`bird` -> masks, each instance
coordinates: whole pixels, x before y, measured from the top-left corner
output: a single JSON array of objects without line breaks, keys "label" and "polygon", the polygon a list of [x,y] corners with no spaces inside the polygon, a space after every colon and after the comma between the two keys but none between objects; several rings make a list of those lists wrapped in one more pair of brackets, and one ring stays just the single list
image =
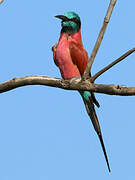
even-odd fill
[{"label": "bird", "polygon": [[[67,12],[62,15],[56,15],[55,17],[61,20],[61,29],[60,36],[58,42],[52,48],[53,54],[53,58],[54,62],[59,69],[61,74],[62,78],[66,80],[66,79],[70,80],[80,78],[82,77],[86,68],[89,59],[87,51],[84,49],[81,34],[81,20],[78,14],[74,12],[70,11],[71,12]],[[98,118],[96,114],[95,108],[95,104],[98,108],[100,106],[98,102],[95,97],[94,93],[89,91],[79,91],[80,94],[82,98],[88,114],[92,122],[94,128],[99,138],[100,142],[104,155],[107,165],[109,172],[111,171],[104,143]],[[91,77],[91,72],[90,75]]]}]

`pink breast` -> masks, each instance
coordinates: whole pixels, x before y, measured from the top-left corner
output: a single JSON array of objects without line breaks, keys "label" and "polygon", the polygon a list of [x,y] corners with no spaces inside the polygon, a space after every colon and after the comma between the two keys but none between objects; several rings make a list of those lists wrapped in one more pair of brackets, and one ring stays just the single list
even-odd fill
[{"label": "pink breast", "polygon": [[69,48],[69,44],[66,36],[65,35],[61,35],[60,40],[59,40],[56,52],[56,61],[60,70],[61,74],[61,76],[65,79],[70,79],[74,77],[79,77],[80,75],[79,71],[76,65],[74,64],[73,64],[70,54]]}]

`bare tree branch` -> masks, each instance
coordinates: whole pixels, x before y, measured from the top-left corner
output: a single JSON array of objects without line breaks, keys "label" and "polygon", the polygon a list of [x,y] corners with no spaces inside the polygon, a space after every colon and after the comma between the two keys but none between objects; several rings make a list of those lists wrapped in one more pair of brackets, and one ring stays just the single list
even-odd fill
[{"label": "bare tree branch", "polygon": [[96,55],[101,44],[104,34],[110,19],[112,12],[116,2],[116,0],[110,0],[110,2],[106,15],[104,19],[103,25],[102,26],[98,37],[95,45],[92,51],[90,58],[83,76],[83,79],[88,79],[89,77],[89,73],[91,70],[92,65],[94,61]]},{"label": "bare tree branch", "polygon": [[14,89],[19,87],[31,85],[41,85],[55,87],[64,89],[69,90],[87,90],[95,92],[100,93],[111,95],[115,95],[128,96],[135,95],[135,87],[123,87],[119,85],[110,85],[98,84],[94,84],[87,80],[83,81],[80,81],[74,80],[71,82],[70,80],[66,80],[55,78],[50,77],[46,76],[24,76],[26,77],[14,78],[6,82],[0,84],[0,93],[3,93]]},{"label": "bare tree branch", "polygon": [[120,62],[128,56],[134,52],[135,52],[135,48],[134,48],[130,50],[125,53],[117,59],[110,64],[104,68],[100,70],[100,71],[90,78],[90,79],[92,83],[101,75],[115,65]]}]

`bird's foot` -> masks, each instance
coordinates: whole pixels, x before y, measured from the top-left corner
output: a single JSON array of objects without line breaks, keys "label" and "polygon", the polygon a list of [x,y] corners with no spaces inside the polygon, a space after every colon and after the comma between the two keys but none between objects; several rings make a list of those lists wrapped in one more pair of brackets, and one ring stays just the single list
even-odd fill
[{"label": "bird's foot", "polygon": [[72,82],[79,83],[81,81],[81,77],[75,77],[71,79],[70,78],[70,83],[74,83]]},{"label": "bird's foot", "polygon": [[116,89],[122,89],[122,88],[127,86],[123,85],[116,85]]}]

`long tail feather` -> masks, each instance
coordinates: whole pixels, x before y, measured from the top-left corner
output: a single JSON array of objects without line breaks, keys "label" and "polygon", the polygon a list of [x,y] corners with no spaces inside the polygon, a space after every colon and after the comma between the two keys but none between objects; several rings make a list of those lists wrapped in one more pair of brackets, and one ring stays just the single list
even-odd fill
[{"label": "long tail feather", "polygon": [[[91,93],[91,97],[93,101],[93,102],[99,109],[100,105],[96,98],[95,99],[95,95],[94,92],[89,92]],[[91,71],[89,74],[91,78]]]},{"label": "long tail feather", "polygon": [[95,99],[95,95],[92,91],[91,93],[91,96],[94,104],[95,104],[99,109],[100,105],[96,98]]},{"label": "long tail feather", "polygon": [[106,151],[104,144],[103,139],[101,134],[98,134],[98,138],[99,137],[102,148],[105,158],[108,168],[109,172],[111,172],[111,171],[108,159]]},{"label": "long tail feather", "polygon": [[83,99],[87,112],[91,120],[95,130],[99,138],[100,142],[104,155],[107,165],[109,172],[111,171],[107,155],[105,147],[103,140],[102,134],[101,131],[100,126],[97,115],[96,116],[96,112],[94,106],[92,97],[90,96],[88,101],[85,100],[81,92],[80,93]]}]

